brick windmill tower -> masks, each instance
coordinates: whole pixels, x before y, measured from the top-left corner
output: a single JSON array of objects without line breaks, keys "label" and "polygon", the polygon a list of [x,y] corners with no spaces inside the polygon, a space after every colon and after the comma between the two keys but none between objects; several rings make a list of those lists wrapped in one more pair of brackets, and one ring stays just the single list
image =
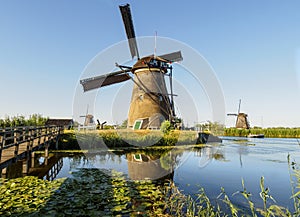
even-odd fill
[{"label": "brick windmill tower", "polygon": [[[137,45],[129,3],[123,6],[119,6],[121,13],[127,36],[130,50],[132,58],[137,57],[137,62],[132,66],[115,65],[121,69],[118,71],[99,76],[84,79],[80,81],[83,87],[84,92],[110,85],[130,80],[134,83],[129,111],[128,114],[128,128],[135,129],[159,129],[164,120],[174,121],[175,117],[172,80],[172,63],[183,59],[180,51],[158,56],[152,55],[140,58]],[[166,84],[165,77],[169,77],[170,87],[170,94],[168,91]]]},{"label": "brick windmill tower", "polygon": [[248,119],[248,115],[245,113],[241,113],[240,110],[241,102],[241,98],[239,101],[239,105],[237,114],[232,113],[226,114],[229,116],[235,116],[237,117],[236,122],[236,128],[245,129],[249,129],[250,127],[250,125]]}]

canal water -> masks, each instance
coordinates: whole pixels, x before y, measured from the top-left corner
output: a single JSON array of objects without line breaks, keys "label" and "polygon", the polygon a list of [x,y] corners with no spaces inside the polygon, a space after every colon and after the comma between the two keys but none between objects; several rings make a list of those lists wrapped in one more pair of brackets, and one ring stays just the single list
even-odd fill
[{"label": "canal water", "polygon": [[[130,150],[122,150],[110,152],[99,152],[84,154],[78,154],[74,153],[70,154],[65,153],[54,155],[63,162],[54,178],[72,177],[72,172],[82,168],[88,168],[111,169],[121,172],[127,175],[128,179],[151,179],[155,180],[165,178],[172,179],[175,184],[184,194],[191,195],[195,198],[202,186],[213,203],[217,198],[221,191],[222,186],[233,203],[240,207],[248,207],[248,203],[242,196],[236,192],[243,190],[242,185],[242,179],[248,192],[252,192],[252,200],[258,208],[264,206],[260,197],[260,178],[264,177],[266,187],[270,189],[270,194],[276,200],[275,204],[288,208],[293,211],[292,188],[290,174],[294,172],[288,164],[288,156],[290,156],[290,161],[300,163],[300,146],[298,140],[294,139],[288,139],[266,138],[262,139],[256,138],[223,137],[223,143],[211,144],[206,147],[198,148],[187,146],[186,148],[178,147],[170,149],[155,149],[146,151]],[[43,160],[41,156],[38,160],[42,164]]]}]

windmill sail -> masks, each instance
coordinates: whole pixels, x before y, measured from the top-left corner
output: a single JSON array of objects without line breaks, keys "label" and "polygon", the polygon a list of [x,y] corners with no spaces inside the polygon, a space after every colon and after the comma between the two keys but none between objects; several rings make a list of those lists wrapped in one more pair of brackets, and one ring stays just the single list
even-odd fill
[{"label": "windmill sail", "polygon": [[104,75],[98,76],[80,80],[81,85],[82,84],[84,91],[84,92],[106,86],[113,84],[118,83],[129,80],[131,77],[125,72],[129,72],[131,70],[127,69],[129,70],[124,70],[111,73]]},{"label": "windmill sail", "polygon": [[134,28],[129,4],[125,4],[127,5],[119,6],[122,16],[123,21],[125,28],[128,40],[130,50],[132,58],[136,57],[135,56],[139,59],[139,54],[136,41]]},{"label": "windmill sail", "polygon": [[183,59],[181,52],[182,51],[176,51],[178,52],[168,53],[170,54],[160,55],[159,57],[166,60],[170,62],[173,62],[182,61]]},{"label": "windmill sail", "polygon": [[241,98],[239,101],[238,114],[240,113],[241,102]]}]

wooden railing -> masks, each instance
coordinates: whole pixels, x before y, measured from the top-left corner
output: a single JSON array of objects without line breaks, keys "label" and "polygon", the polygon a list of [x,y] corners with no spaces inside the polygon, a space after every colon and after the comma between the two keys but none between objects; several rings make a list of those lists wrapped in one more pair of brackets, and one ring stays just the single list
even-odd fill
[{"label": "wooden railing", "polygon": [[31,152],[39,148],[44,145],[46,146],[45,152],[46,150],[48,153],[48,149],[49,143],[57,139],[59,135],[63,133],[63,128],[56,126],[44,126],[40,127],[21,127],[0,129],[0,168],[6,167],[9,162],[13,162],[27,156],[31,154]]}]

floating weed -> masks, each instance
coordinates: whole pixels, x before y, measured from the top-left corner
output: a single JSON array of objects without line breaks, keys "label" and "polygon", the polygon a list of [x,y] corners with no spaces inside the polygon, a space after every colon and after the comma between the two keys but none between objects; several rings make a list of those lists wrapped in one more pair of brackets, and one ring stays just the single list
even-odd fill
[{"label": "floating weed", "polygon": [[[0,179],[0,216],[7,216],[103,216],[208,216],[250,216],[235,206],[222,188],[215,205],[213,205],[202,187],[194,197],[184,195],[175,185],[173,181],[166,182],[162,182],[146,180],[136,181],[130,180],[123,174],[117,171],[82,168],[72,173],[72,177],[67,179],[59,179],[53,182],[38,179],[34,177],[27,177],[8,180],[4,179]],[[275,202],[270,193],[269,189],[265,187],[263,176],[260,181],[260,196],[264,204],[263,209],[256,209],[251,199],[251,193],[247,191],[243,179],[242,182],[242,190],[234,194],[240,194],[246,199],[251,211],[249,215],[256,216],[299,216],[300,212],[296,208],[294,213],[277,205],[272,205],[268,206],[269,202]],[[299,209],[299,191],[300,175],[298,169],[297,182],[293,196],[295,203],[295,207]],[[222,202],[229,210],[223,209]]]},{"label": "floating weed", "polygon": [[55,190],[59,189],[59,188],[65,179],[56,180],[51,182],[39,179],[37,177],[27,176],[26,177],[9,180],[5,179],[1,179],[0,193],[0,216],[9,216],[15,213],[24,213],[33,212],[40,208],[44,204],[49,200]]}]

